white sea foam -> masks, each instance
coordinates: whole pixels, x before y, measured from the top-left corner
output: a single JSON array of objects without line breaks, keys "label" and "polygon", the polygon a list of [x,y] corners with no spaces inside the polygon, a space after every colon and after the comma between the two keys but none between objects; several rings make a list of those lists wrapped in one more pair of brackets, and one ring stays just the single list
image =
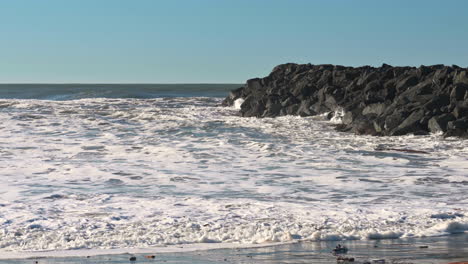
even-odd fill
[{"label": "white sea foam", "polygon": [[341,124],[342,122],[343,116],[344,118],[345,113],[344,109],[340,108],[336,110],[335,110],[331,119],[330,118],[330,122],[337,124]]},{"label": "white sea foam", "polygon": [[[452,234],[468,230],[468,212],[466,188],[468,184],[468,142],[454,139],[445,140],[438,136],[370,137],[337,132],[321,117],[240,118],[233,109],[216,107],[220,99],[201,98],[141,99],[87,99],[72,101],[4,100],[0,105],[0,248],[13,254],[26,251],[63,250],[76,249],[119,250],[203,243],[240,246],[301,240],[373,239]],[[412,149],[425,151],[429,154],[377,150],[375,149]]]},{"label": "white sea foam", "polygon": [[243,98],[239,98],[235,100],[234,103],[234,108],[237,109],[241,109],[241,107],[245,100]]}]

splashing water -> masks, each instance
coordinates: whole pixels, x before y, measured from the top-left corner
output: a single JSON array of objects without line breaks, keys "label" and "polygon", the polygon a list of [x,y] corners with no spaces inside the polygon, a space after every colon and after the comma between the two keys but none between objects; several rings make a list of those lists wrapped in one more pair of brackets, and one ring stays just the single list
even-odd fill
[{"label": "splashing water", "polygon": [[[240,246],[248,244],[302,240],[368,239],[440,235],[468,231],[467,193],[468,179],[468,142],[456,139],[443,139],[438,136],[370,137],[337,132],[320,117],[241,118],[236,116],[236,109],[217,107],[222,99],[202,97],[123,99],[98,98],[63,101],[20,100],[14,99],[0,100],[0,248],[9,251],[97,248],[101,249],[143,247],[197,243],[236,243]],[[416,149],[427,153],[412,153],[382,149]]]}]

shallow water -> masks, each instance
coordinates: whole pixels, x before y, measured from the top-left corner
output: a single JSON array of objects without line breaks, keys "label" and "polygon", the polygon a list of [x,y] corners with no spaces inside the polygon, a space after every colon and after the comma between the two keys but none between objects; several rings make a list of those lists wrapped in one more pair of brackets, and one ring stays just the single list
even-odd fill
[{"label": "shallow water", "polygon": [[[130,263],[129,258],[136,257],[135,263],[211,264],[218,263],[266,263],[270,264],[303,263],[337,263],[338,256],[331,255],[331,250],[336,246],[338,242],[326,241],[319,242],[306,242],[280,245],[269,247],[208,250],[188,252],[157,253],[149,252],[145,254],[128,254],[74,257],[15,259],[17,260],[1,260],[6,264],[21,264],[38,262],[40,264],[81,264],[102,263],[113,264]],[[349,249],[347,253],[339,256],[356,259],[353,263],[359,264],[367,262],[376,263],[409,264],[428,264],[445,263],[468,260],[468,234],[459,234],[450,236],[403,239],[375,240],[355,240],[339,242]],[[152,255],[155,258],[147,258]]]},{"label": "shallow water", "polygon": [[[381,137],[359,136],[334,131],[330,123],[320,117],[240,118],[234,108],[218,107],[222,99],[214,97],[166,97],[145,99],[125,98],[94,98],[60,101],[12,99],[0,99],[0,247],[2,251],[16,252],[45,250],[142,248],[197,243],[235,243],[240,246],[275,242],[341,240],[435,236],[466,232],[468,228],[468,141],[444,139],[437,135],[425,136]],[[411,153],[386,149],[411,149],[423,152]]]}]

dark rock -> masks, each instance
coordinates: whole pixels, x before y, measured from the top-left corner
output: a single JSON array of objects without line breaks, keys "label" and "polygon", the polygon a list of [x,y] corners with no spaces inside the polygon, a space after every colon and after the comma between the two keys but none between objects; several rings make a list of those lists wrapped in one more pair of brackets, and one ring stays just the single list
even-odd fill
[{"label": "dark rock", "polygon": [[348,248],[344,246],[341,246],[339,243],[332,251],[332,253],[337,254],[346,254],[348,252]]},{"label": "dark rock", "polygon": [[365,94],[365,102],[368,103],[374,103],[381,102],[385,101],[389,94],[389,92],[387,89],[383,89],[383,85],[379,81],[375,80],[367,84],[364,90]]},{"label": "dark rock", "polygon": [[356,68],[337,65],[317,65],[288,63],[275,67],[268,77],[249,79],[244,86],[232,91],[221,104],[228,107],[240,98],[245,99],[239,112],[243,117],[274,117],[284,115],[293,115],[308,116],[345,110],[342,123],[335,128],[343,131],[350,131],[360,134],[383,135],[426,134],[430,132],[444,132],[444,136],[466,136],[468,128],[463,127],[468,116],[468,69],[455,66],[438,65],[414,67],[395,67],[385,64],[378,68],[366,66]]},{"label": "dark rock", "polygon": [[333,80],[332,72],[328,70],[325,70],[322,74],[319,80],[316,82],[317,86],[321,87],[323,86],[332,84],[333,83],[332,79]]},{"label": "dark rock", "polygon": [[301,102],[298,99],[294,97],[289,97],[287,98],[283,101],[281,103],[282,107],[287,107],[291,105],[293,105]]},{"label": "dark rock", "polygon": [[249,89],[258,90],[260,90],[262,88],[262,84],[261,79],[257,78],[253,78],[255,79],[251,79],[247,81],[247,84],[246,84]]},{"label": "dark rock", "polygon": [[402,111],[396,111],[391,114],[387,116],[386,117],[384,123],[384,129],[387,131],[391,131],[401,124],[406,118],[407,117],[407,113]]},{"label": "dark rock", "polygon": [[242,92],[244,89],[244,87],[241,87],[237,89],[230,92],[228,97],[225,98],[222,103],[222,106],[228,106],[233,105],[235,100],[242,97]]},{"label": "dark rock", "polygon": [[337,263],[350,263],[355,261],[355,258],[351,257],[339,256],[337,258]]},{"label": "dark rock", "polygon": [[447,129],[451,130],[456,129],[467,130],[468,128],[468,118],[463,118],[465,119],[454,120],[456,121],[451,121],[447,123]]},{"label": "dark rock", "polygon": [[373,114],[380,115],[383,113],[386,107],[386,105],[382,103],[378,103],[376,104],[372,104],[365,107],[362,112],[363,115]]},{"label": "dark rock", "polygon": [[466,103],[461,103],[456,105],[453,110],[453,114],[457,119],[460,118],[467,117],[468,115],[468,102]]},{"label": "dark rock", "polygon": [[274,117],[279,115],[282,108],[282,106],[280,102],[280,98],[276,96],[270,96],[267,101],[265,107],[266,109],[263,114],[262,117]]},{"label": "dark rock", "polygon": [[432,117],[428,122],[428,128],[430,132],[435,133],[442,132],[446,131],[448,122],[451,121],[455,120],[455,117],[451,114],[443,114],[441,115],[436,117]]},{"label": "dark rock", "polygon": [[360,117],[353,120],[353,125],[351,131],[352,131],[357,134],[364,134],[377,135],[374,125],[372,121],[373,120],[375,119],[375,115],[368,115],[364,116],[358,116]]},{"label": "dark rock", "polygon": [[420,121],[424,116],[424,112],[421,110],[418,111],[414,112],[408,117],[397,127],[391,132],[391,135],[402,135],[410,133],[413,133],[424,129],[421,127]]},{"label": "dark rock", "polygon": [[468,119],[466,116],[465,118],[453,121],[448,122],[447,126],[447,130],[444,136],[449,137],[456,136],[454,137],[459,137],[468,138]]},{"label": "dark rock", "polygon": [[450,97],[451,101],[459,101],[464,100],[465,96],[468,92],[468,84],[462,83],[457,83],[453,88],[450,94]]},{"label": "dark rock", "polygon": [[312,108],[312,101],[310,100],[304,100],[306,101],[302,101],[300,105],[296,111],[297,115],[304,116],[309,116],[316,115],[316,113]]},{"label": "dark rock", "polygon": [[434,95],[431,100],[427,102],[424,106],[424,109],[429,110],[438,110],[445,106],[449,105],[450,103],[450,97],[447,95]]},{"label": "dark rock", "polygon": [[378,79],[379,76],[377,72],[371,72],[363,75],[358,79],[357,85],[362,87],[365,86],[371,82]]},{"label": "dark rock", "polygon": [[460,83],[468,85],[468,73],[466,69],[464,70],[459,72],[455,75],[453,83],[455,84],[459,84]]},{"label": "dark rock", "polygon": [[417,76],[416,75],[412,75],[398,82],[396,86],[397,91],[400,92],[404,91],[408,88],[417,84],[418,84],[419,81]]},{"label": "dark rock", "polygon": [[338,101],[334,95],[329,95],[328,93],[325,97],[325,101],[323,102],[327,108],[332,109],[336,109],[340,106],[338,106]]},{"label": "dark rock", "polygon": [[296,83],[296,87],[291,91],[292,95],[299,98],[304,98],[308,96],[315,90],[315,86],[311,85],[307,82],[308,81],[304,79]]},{"label": "dark rock", "polygon": [[255,96],[251,95],[252,96],[247,97],[244,102],[241,106],[241,110],[240,111],[242,116],[246,117],[250,117],[254,116],[259,117],[264,113],[265,107],[262,101],[257,99]]},{"label": "dark rock", "polygon": [[[283,116],[284,115],[293,115],[297,114],[302,116],[306,116],[313,115],[312,113],[308,112],[303,112],[299,111],[299,104],[294,104],[289,106],[282,110],[284,110]],[[303,113],[305,114],[302,114]]]},{"label": "dark rock", "polygon": [[267,104],[267,107],[265,111],[263,113],[261,117],[275,117],[279,115],[280,115],[281,111],[281,106],[278,104],[271,104],[268,106]]}]

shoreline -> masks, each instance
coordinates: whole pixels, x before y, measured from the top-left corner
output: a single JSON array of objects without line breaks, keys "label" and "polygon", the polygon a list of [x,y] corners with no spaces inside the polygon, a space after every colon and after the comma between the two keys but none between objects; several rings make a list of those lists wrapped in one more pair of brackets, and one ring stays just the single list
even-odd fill
[{"label": "shoreline", "polygon": [[[355,263],[362,263],[380,260],[386,261],[381,263],[446,263],[458,261],[468,261],[468,232],[453,235],[433,237],[393,239],[371,240],[359,240],[337,241],[302,242],[282,244],[256,245],[249,247],[236,248],[232,245],[216,248],[201,248],[199,244],[191,247],[175,248],[166,248],[166,251],[158,251],[151,249],[131,249],[123,250],[117,254],[111,254],[106,250],[98,250],[80,251],[80,255],[76,257],[77,250],[67,256],[44,257],[48,254],[41,256],[32,256],[21,258],[0,259],[0,263],[17,264],[29,263],[56,264],[61,263],[65,264],[92,263],[129,263],[130,257],[136,257],[135,263],[260,263],[332,263],[336,262],[337,257],[332,255],[331,251],[338,243],[350,249],[348,253],[342,256],[355,258]],[[82,253],[90,253],[91,251],[104,253],[97,255],[81,254]],[[154,256],[154,258],[147,258],[147,256]],[[5,252],[0,252],[3,257]]]}]

